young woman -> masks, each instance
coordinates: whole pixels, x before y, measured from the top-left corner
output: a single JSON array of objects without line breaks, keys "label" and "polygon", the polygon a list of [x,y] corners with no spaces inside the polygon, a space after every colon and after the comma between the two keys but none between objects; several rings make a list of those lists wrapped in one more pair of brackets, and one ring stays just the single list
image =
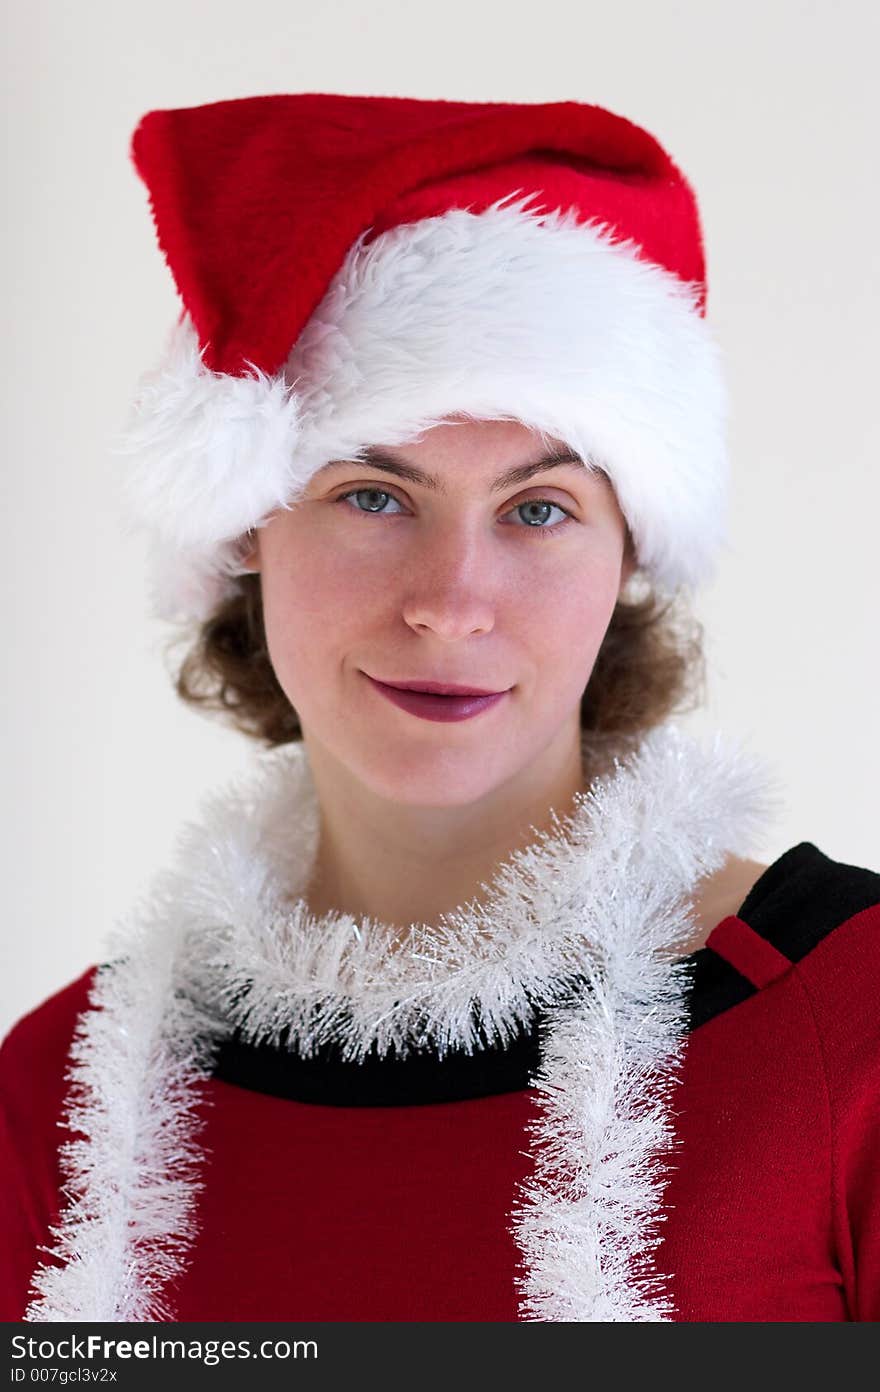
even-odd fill
[{"label": "young woman", "polygon": [[2,1046],[4,1317],[29,1320],[247,1320],[849,1321],[880,1318],[880,1033],[871,983],[880,961],[880,877],[801,842],[767,865],[754,858],[773,809],[773,784],[757,759],[720,733],[704,746],[674,724],[702,678],[699,628],[687,616],[686,593],[707,574],[723,534],[724,394],[705,315],[705,272],[696,202],[686,180],[652,136],[620,117],[573,102],[524,107],[311,94],[247,99],[145,116],[132,149],[184,307],[161,370],[144,378],[126,444],[131,505],[153,534],[157,610],[199,628],[177,677],[183,699],[221,710],[263,745],[249,778],[213,793],[148,899],[111,938],[105,960],[18,1022]]}]

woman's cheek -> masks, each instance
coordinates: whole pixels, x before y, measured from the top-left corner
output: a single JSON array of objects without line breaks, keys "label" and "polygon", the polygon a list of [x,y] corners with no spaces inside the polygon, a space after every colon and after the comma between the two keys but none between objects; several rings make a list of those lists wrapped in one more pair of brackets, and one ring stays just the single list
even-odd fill
[{"label": "woman's cheek", "polygon": [[352,546],[335,528],[311,528],[286,536],[284,547],[269,553],[264,571],[264,584],[270,601],[278,611],[285,611],[293,621],[298,614],[307,614],[317,619],[346,612],[354,600],[361,606],[375,588],[377,559],[364,547]]},{"label": "woman's cheek", "polygon": [[[619,585],[619,573],[612,567],[591,565],[580,567],[566,576],[564,582],[554,586],[551,593],[531,594],[528,622],[540,650],[542,663],[560,673],[569,672],[573,688],[585,687],[614,611]],[[552,622],[547,622],[547,615],[552,613]]]},{"label": "woman's cheek", "polygon": [[554,627],[561,631],[575,625],[580,631],[589,631],[606,625],[615,604],[620,582],[620,559],[612,552],[574,556],[569,565],[544,568],[533,567],[523,594],[531,610],[554,615]]}]

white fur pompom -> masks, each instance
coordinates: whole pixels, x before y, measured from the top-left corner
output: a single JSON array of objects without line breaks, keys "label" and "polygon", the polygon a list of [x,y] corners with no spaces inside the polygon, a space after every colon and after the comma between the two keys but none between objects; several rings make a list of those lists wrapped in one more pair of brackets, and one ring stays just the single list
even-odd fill
[{"label": "white fur pompom", "polygon": [[298,485],[294,455],[299,434],[299,404],[283,376],[269,377],[251,364],[253,376],[222,375],[205,368],[194,327],[187,315],[173,329],[162,364],[140,378],[129,422],[114,444],[113,453],[131,458],[122,483],[124,507],[133,526],[147,528],[155,539],[193,558],[201,553],[206,559],[220,546],[262,522],[276,508],[289,502]]}]

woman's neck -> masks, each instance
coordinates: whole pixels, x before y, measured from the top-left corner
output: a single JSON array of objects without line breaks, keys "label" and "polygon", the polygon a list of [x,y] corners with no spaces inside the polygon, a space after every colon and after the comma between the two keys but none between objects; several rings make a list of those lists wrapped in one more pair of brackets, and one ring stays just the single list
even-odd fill
[{"label": "woman's neck", "polygon": [[491,882],[501,862],[536,839],[534,833],[552,830],[554,812],[561,818],[573,812],[575,793],[585,788],[580,730],[576,726],[513,777],[475,804],[446,807],[411,806],[386,799],[361,783],[323,747],[306,741],[321,812],[319,843],[310,879],[302,896],[313,913],[321,915],[333,910],[373,919],[402,931],[414,923],[432,923],[461,904],[485,899],[485,885]]}]

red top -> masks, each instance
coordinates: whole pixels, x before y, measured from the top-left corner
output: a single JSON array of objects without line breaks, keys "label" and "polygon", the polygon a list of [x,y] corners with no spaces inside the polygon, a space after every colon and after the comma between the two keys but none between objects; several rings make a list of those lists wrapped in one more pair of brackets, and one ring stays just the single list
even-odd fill
[{"label": "red top", "polygon": [[[696,955],[689,1035],[681,1082],[674,1096],[677,1136],[665,1198],[664,1240],[654,1256],[658,1270],[669,1273],[676,1319],[684,1321],[871,1321],[880,1319],[880,1019],[876,1006],[880,956],[880,875],[831,861],[809,843],[801,843],[766,870],[737,916],[724,919]],[[530,1172],[526,1123],[536,1100],[528,1086],[447,1101],[339,1105],[339,1073],[326,1066],[327,1104],[271,1094],[274,1074],[258,1051],[233,1052],[204,1089],[205,1187],[199,1199],[199,1236],[172,1302],[178,1320],[517,1321],[516,1259],[508,1221],[518,1182]],[[28,1301],[28,1283],[59,1207],[57,1157],[63,1067],[76,1016],[85,1007],[91,969],[18,1022],[0,1050],[0,1235],[3,1249],[0,1318],[21,1320]]]}]

